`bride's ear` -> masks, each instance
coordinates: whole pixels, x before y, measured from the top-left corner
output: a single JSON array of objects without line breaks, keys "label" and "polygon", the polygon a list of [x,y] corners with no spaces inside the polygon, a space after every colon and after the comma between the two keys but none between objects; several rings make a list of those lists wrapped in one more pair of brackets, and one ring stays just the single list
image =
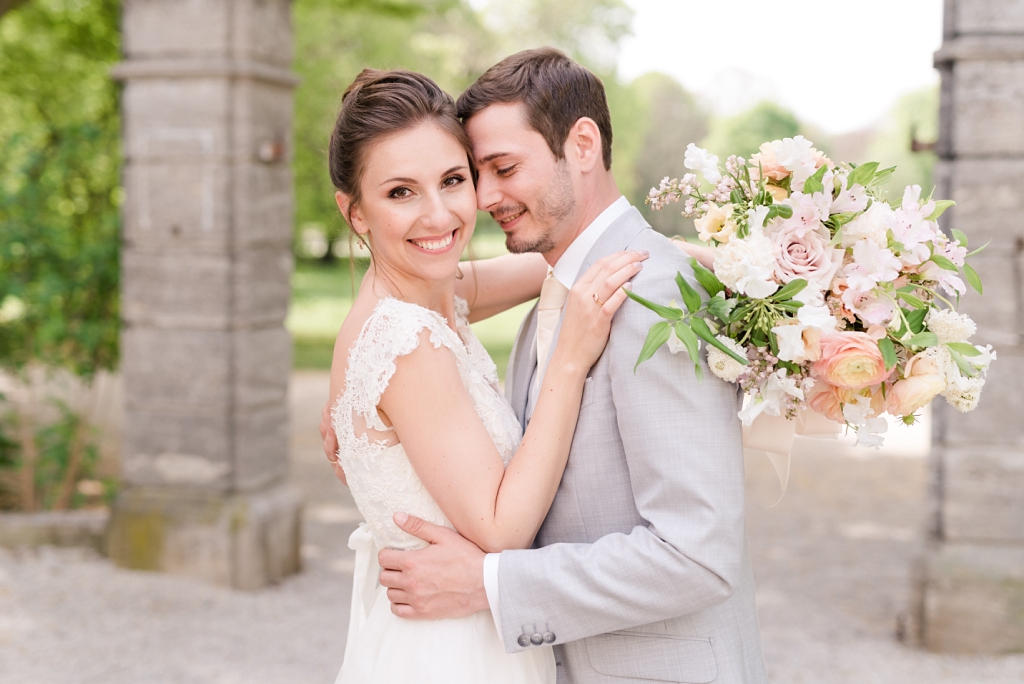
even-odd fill
[{"label": "bride's ear", "polygon": [[357,203],[348,195],[338,190],[335,195],[336,203],[342,215],[348,223],[353,232],[362,237],[366,235],[367,229]]}]

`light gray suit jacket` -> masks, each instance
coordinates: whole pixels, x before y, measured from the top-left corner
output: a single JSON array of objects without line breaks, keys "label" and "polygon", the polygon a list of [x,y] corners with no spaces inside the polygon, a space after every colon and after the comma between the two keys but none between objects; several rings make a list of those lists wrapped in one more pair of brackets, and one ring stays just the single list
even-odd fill
[{"label": "light gray suit jacket", "polygon": [[[696,380],[692,364],[663,348],[634,372],[634,365],[650,326],[661,319],[638,303],[627,301],[616,314],[608,344],[586,381],[579,418],[567,466],[549,514],[539,532],[534,549],[502,552],[499,563],[500,614],[506,650],[514,652],[554,642],[559,684],[623,684],[627,682],[767,683],[754,600],[754,587],[744,530],[744,475],[737,389],[711,375],[702,357],[703,381]],[[633,282],[633,291],[658,303],[681,299],[674,278],[678,271],[693,283],[692,270],[680,250],[651,228],[633,207],[606,229],[585,260],[580,275],[602,256],[624,249],[647,249],[651,255]],[[522,422],[526,408],[528,388],[536,368],[535,311],[529,314],[517,337],[508,373],[510,401]]]}]

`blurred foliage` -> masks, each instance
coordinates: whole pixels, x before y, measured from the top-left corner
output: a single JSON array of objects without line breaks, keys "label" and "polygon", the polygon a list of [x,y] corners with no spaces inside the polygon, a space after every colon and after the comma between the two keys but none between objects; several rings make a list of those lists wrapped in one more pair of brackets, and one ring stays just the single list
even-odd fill
[{"label": "blurred foliage", "polygon": [[59,419],[40,428],[36,435],[39,456],[34,471],[35,500],[39,508],[65,510],[81,503],[83,498],[76,486],[81,479],[92,477],[99,455],[92,429],[86,420],[62,402],[54,402],[59,412]]},{"label": "blurred foliage", "polygon": [[890,112],[883,127],[867,147],[864,161],[880,161],[882,168],[895,165],[897,169],[887,183],[886,188],[890,194],[900,194],[905,186],[916,184],[921,186],[927,194],[933,188],[933,171],[937,156],[933,151],[911,152],[911,142],[915,137],[919,143],[932,143],[938,139],[939,89],[935,86],[908,93],[901,97]]},{"label": "blurred foliage", "polygon": [[30,361],[67,369],[86,378],[117,365],[118,303],[120,128],[116,87],[109,78],[109,67],[119,59],[119,0],[34,0],[4,15],[0,25],[0,189],[0,367],[18,371]]},{"label": "blurred foliage", "polygon": [[800,122],[791,111],[773,102],[763,101],[750,109],[730,117],[715,118],[711,123],[709,134],[702,145],[719,156],[722,160],[731,155],[737,155],[749,159],[762,143],[787,137],[792,137],[802,132]]}]

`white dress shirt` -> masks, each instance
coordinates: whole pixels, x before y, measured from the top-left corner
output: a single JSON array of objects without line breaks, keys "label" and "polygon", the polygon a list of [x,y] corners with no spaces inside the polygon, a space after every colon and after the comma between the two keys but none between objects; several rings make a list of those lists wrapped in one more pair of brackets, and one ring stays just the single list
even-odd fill
[{"label": "white dress shirt", "polygon": [[[625,197],[621,196],[599,214],[583,232],[578,235],[554,265],[553,276],[569,290],[572,286],[586,257],[600,237],[611,224],[632,206]],[[499,637],[503,639],[500,614],[498,569],[500,557],[499,553],[485,554],[483,569],[486,594]],[[538,374],[535,369],[531,378],[526,409],[526,423],[528,423],[535,407],[539,393]]]}]

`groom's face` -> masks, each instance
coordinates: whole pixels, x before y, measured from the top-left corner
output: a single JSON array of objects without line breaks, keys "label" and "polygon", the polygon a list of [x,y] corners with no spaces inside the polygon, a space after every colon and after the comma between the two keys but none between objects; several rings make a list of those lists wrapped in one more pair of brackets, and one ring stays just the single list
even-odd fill
[{"label": "groom's face", "polygon": [[516,103],[503,103],[488,106],[471,117],[466,124],[479,174],[477,185],[478,209],[488,211],[506,234],[506,246],[510,252],[549,252],[559,247],[560,243],[575,236],[570,223],[576,209],[573,170],[565,159],[557,160],[542,135],[527,123],[523,105]]}]

